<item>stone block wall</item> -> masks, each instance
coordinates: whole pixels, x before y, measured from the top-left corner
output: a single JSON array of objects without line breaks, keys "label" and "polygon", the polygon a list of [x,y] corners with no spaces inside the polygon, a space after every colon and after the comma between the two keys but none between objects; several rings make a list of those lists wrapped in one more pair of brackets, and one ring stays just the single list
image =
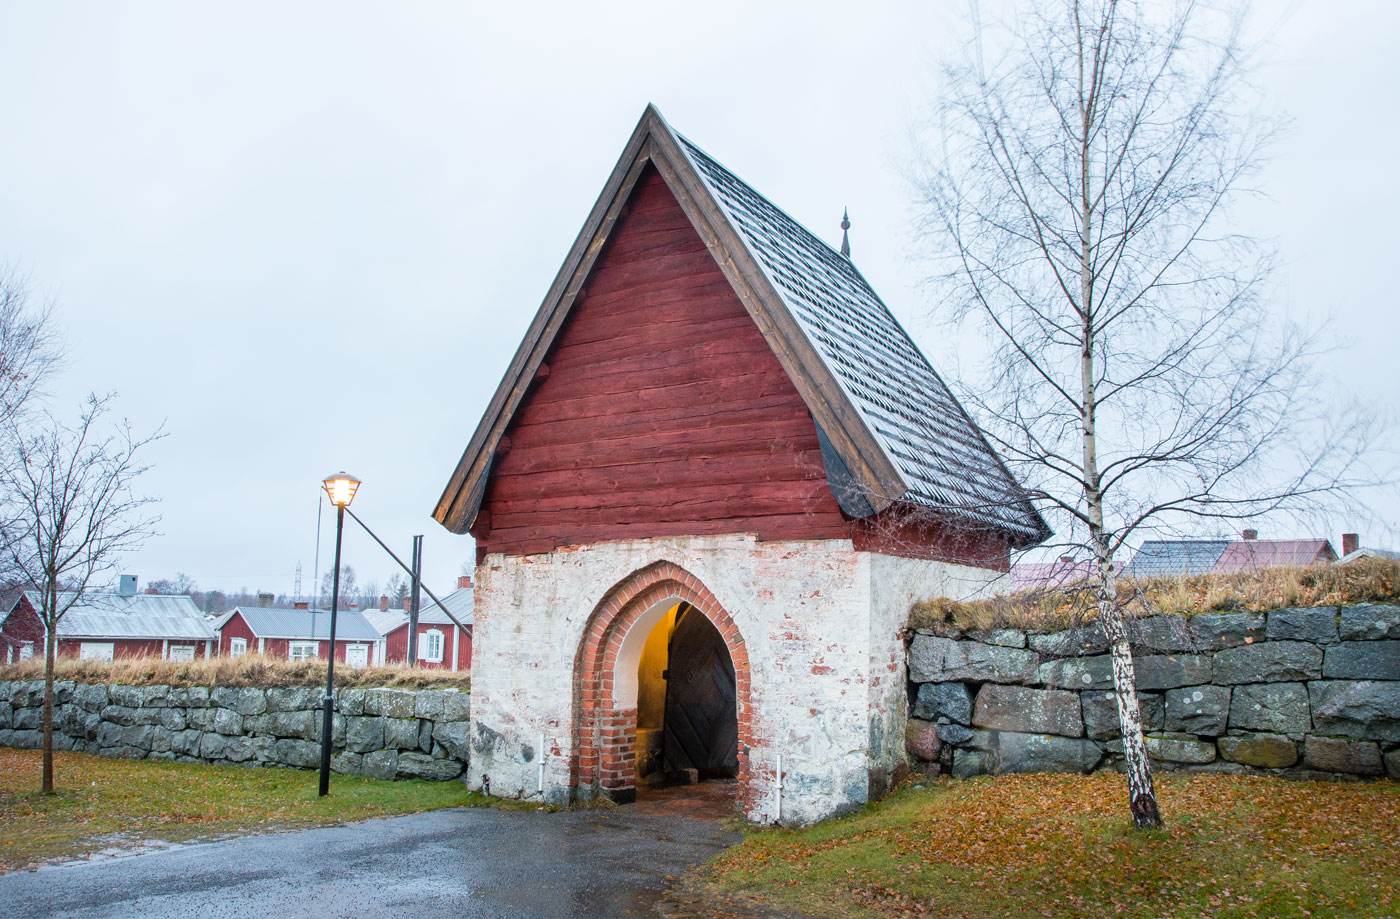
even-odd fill
[{"label": "stone block wall", "polygon": [[[1269,773],[1292,777],[1400,777],[1400,605],[1362,605],[1142,619],[1133,622],[1135,668],[1149,753],[1158,769],[1196,772]],[[1053,633],[1016,630],[915,632],[908,651],[909,701],[905,748],[915,769],[964,776],[1012,772],[1087,772],[1120,767],[1122,751],[1107,643],[1096,624]]]},{"label": "stone block wall", "polygon": [[[116,757],[319,769],[323,689],[300,688],[131,686],[59,682],[55,684],[54,748]],[[469,758],[470,694],[455,689],[414,691],[375,688],[338,690],[333,721],[333,767],[336,772],[382,779],[413,778],[452,780],[462,775]],[[35,749],[41,745],[43,681],[0,682],[0,746]]]},{"label": "stone block wall", "polygon": [[[997,572],[938,562],[919,562],[853,550],[850,540],[760,541],[752,534],[609,541],[526,556],[492,553],[477,567],[472,686],[475,718],[468,786],[505,797],[530,798],[538,794],[543,756],[543,799],[554,804],[590,796],[593,779],[626,784],[635,764],[635,662],[626,654],[633,625],[654,621],[654,611],[682,599],[711,615],[706,596],[714,600],[716,626],[726,638],[736,675],[743,812],[754,822],[810,823],[857,808],[883,793],[896,766],[903,767],[904,690],[902,629],[914,598],[932,595],[972,595],[995,580]],[[661,590],[652,576],[674,567],[661,581],[673,585]]]}]

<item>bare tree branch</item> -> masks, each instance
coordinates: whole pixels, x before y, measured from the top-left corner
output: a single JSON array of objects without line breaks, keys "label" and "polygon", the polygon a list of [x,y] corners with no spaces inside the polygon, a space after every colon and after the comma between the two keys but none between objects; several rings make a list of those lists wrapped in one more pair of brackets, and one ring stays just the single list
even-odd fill
[{"label": "bare tree branch", "polygon": [[1260,116],[1248,83],[1243,8],[1219,12],[1191,1],[1155,5],[1131,0],[1040,0],[1008,27],[976,31],[967,57],[945,69],[948,91],[937,117],[937,156],[916,180],[924,232],[943,267],[932,282],[951,321],[977,325],[994,343],[981,380],[964,381],[963,397],[978,412],[986,432],[1067,542],[1092,552],[1101,622],[1111,641],[1132,813],[1139,826],[1160,825],[1143,739],[1115,558],[1137,531],[1320,506],[1373,481],[1365,464],[1372,426],[1344,409],[1320,404],[1311,369],[1318,338],[1273,316],[1266,298],[1272,253],[1226,223],[1230,207],[1246,194],[1278,125]]},{"label": "bare tree branch", "polygon": [[159,430],[149,435],[136,435],[127,421],[108,426],[106,419],[113,396],[90,397],[72,426],[46,412],[36,419],[12,416],[2,429],[10,450],[0,465],[0,553],[24,585],[38,592],[36,610],[46,631],[46,682],[43,715],[44,760],[43,792],[53,793],[52,724],[53,683],[59,625],[65,614],[83,599],[92,584],[115,572],[123,554],[137,549],[153,532],[159,518],[152,510],[154,499],[137,494],[132,487],[148,466],[141,464],[147,446],[165,435]]}]

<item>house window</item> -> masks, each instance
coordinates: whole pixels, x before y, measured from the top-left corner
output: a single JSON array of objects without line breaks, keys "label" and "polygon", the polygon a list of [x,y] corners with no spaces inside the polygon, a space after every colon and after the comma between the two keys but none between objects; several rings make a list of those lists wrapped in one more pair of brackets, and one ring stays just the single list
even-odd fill
[{"label": "house window", "polygon": [[229,646],[229,657],[236,658],[246,653],[247,649],[247,640],[244,638],[231,638]]},{"label": "house window", "polygon": [[80,642],[80,660],[96,660],[109,661],[114,659],[114,642]]},{"label": "house window", "polygon": [[418,646],[418,655],[419,660],[431,662],[441,662],[443,658],[444,636],[442,631],[435,629],[431,629],[419,635]]},{"label": "house window", "polygon": [[168,650],[168,659],[172,661],[193,661],[195,656],[195,646],[191,644],[171,644]]},{"label": "house window", "polygon": [[18,653],[18,659],[21,661],[27,660],[35,655],[37,642],[23,642],[19,644]]},{"label": "house window", "polygon": [[305,661],[318,659],[318,643],[313,641],[294,641],[289,644],[289,660],[294,661]]}]

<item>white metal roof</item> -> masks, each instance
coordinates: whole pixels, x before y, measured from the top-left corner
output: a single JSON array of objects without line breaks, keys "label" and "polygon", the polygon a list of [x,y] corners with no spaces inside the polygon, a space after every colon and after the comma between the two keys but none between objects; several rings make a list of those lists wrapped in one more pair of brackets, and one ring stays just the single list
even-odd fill
[{"label": "white metal roof", "polygon": [[[124,595],[111,591],[86,591],[67,611],[59,621],[58,634],[64,638],[213,640],[215,636],[208,622],[189,596],[144,594]],[[40,594],[36,591],[26,591],[24,596],[37,611],[41,607]],[[73,601],[74,592],[60,592],[59,607]]]},{"label": "white metal roof", "polygon": [[[252,607],[236,607],[219,622],[218,628],[223,629],[233,614],[240,614],[255,636],[262,638],[280,638],[300,640],[329,640],[330,616],[329,610],[310,610]],[[360,610],[340,610],[337,615],[336,641],[377,641],[381,636]]]}]

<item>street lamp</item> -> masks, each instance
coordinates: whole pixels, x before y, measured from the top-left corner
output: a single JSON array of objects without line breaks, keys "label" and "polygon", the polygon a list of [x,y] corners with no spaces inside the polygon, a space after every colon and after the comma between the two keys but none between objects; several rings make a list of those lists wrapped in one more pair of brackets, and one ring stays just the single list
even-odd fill
[{"label": "street lamp", "polygon": [[319,789],[319,797],[328,794],[332,748],[333,702],[333,676],[336,646],[336,629],[342,536],[344,515],[360,484],[360,480],[344,471],[329,476],[323,480],[323,486],[331,502],[337,508],[336,535],[336,544],[334,556],[333,579],[326,690],[323,702],[323,716]]}]

